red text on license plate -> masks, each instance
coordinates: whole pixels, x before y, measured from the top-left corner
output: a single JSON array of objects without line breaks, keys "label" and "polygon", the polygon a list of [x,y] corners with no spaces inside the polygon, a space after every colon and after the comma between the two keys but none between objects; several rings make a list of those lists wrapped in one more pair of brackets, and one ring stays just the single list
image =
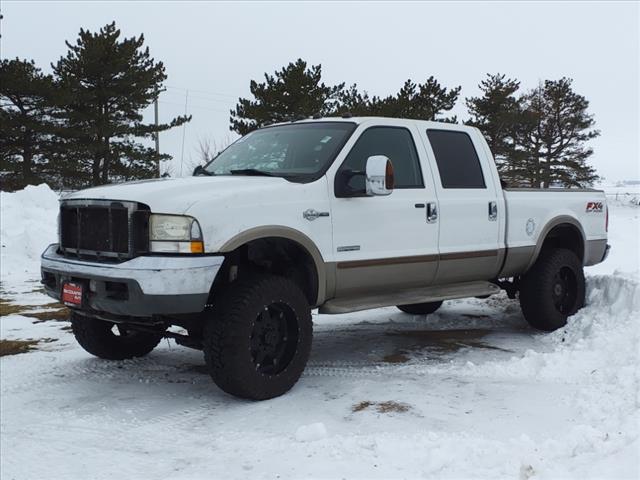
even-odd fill
[{"label": "red text on license plate", "polygon": [[82,299],[83,289],[82,285],[71,283],[64,283],[62,287],[62,300],[64,304],[73,305],[82,305]]}]

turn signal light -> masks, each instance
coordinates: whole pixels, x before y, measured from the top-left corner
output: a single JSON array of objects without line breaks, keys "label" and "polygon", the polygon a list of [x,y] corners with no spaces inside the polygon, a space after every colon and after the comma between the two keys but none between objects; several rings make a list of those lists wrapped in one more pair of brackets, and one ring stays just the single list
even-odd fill
[{"label": "turn signal light", "polygon": [[202,241],[191,241],[190,244],[190,249],[191,253],[204,253],[204,245]]}]

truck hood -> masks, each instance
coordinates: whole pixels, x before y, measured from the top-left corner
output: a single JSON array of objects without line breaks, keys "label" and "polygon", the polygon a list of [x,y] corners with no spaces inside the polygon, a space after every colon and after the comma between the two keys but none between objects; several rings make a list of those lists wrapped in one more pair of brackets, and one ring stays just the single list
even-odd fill
[{"label": "truck hood", "polygon": [[152,212],[183,214],[196,203],[204,199],[208,201],[230,196],[244,198],[268,190],[285,188],[289,182],[283,178],[255,176],[220,176],[216,177],[202,176],[194,177],[158,179],[128,182],[120,184],[95,187],[79,191],[66,196],[61,200],[92,199],[119,200],[140,202],[149,206]]}]

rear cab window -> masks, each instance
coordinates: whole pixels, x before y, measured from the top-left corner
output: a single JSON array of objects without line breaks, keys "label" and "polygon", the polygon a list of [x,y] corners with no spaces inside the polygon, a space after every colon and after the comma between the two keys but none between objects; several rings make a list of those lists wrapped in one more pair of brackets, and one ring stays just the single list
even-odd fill
[{"label": "rear cab window", "polygon": [[464,132],[447,130],[427,129],[427,136],[433,150],[443,189],[485,189],[486,185],[480,161],[470,136]]}]

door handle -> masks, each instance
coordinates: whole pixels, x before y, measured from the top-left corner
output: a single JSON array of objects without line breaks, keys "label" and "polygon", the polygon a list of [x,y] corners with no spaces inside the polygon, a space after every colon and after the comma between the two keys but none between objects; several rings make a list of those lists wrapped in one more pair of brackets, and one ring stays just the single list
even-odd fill
[{"label": "door handle", "polygon": [[313,221],[320,217],[329,217],[329,212],[319,212],[314,209],[308,209],[303,212],[303,216],[306,220]]},{"label": "door handle", "polygon": [[490,201],[488,205],[488,217],[489,221],[496,221],[498,216],[497,202],[493,201]]},{"label": "door handle", "polygon": [[437,204],[434,202],[428,202],[427,205],[426,219],[427,223],[436,223],[438,218],[438,213]]}]

